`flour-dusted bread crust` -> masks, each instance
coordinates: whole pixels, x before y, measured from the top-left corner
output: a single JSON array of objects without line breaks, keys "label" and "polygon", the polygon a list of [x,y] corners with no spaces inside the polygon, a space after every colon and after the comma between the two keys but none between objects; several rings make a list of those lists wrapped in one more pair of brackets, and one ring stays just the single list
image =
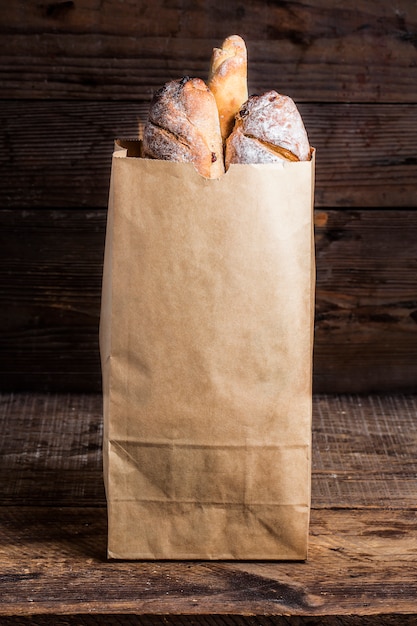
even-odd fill
[{"label": "flour-dusted bread crust", "polygon": [[223,140],[226,140],[233,128],[235,115],[248,97],[247,78],[247,49],[244,41],[239,35],[232,35],[224,40],[222,47],[213,49],[208,80],[208,85],[216,100],[220,120],[220,124]]},{"label": "flour-dusted bread crust", "polygon": [[213,95],[202,79],[185,77],[167,83],[155,93],[150,108],[148,121],[145,126],[143,134],[144,156],[151,158],[193,163],[197,171],[206,178],[219,178],[224,172],[223,146],[216,102]]},{"label": "flour-dusted bread crust", "polygon": [[226,168],[232,163],[268,163],[282,160],[299,161],[309,160],[311,156],[311,150],[307,134],[302,119],[296,106],[292,99],[274,91],[270,91],[260,96],[251,96],[237,114],[234,128],[226,143]]}]

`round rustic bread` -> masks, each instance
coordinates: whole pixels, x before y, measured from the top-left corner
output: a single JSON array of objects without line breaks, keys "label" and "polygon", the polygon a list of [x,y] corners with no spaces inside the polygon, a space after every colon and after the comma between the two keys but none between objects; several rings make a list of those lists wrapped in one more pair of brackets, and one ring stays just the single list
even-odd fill
[{"label": "round rustic bread", "polygon": [[168,82],[156,92],[151,103],[148,121],[144,127],[143,140],[144,155],[150,158],[193,163],[198,172],[206,178],[219,178],[224,172],[223,148],[218,113],[215,98],[203,80],[196,78],[185,77]]},{"label": "round rustic bread", "polygon": [[311,156],[311,150],[306,130],[298,109],[292,99],[273,91],[269,91],[261,95],[252,95],[241,108],[236,117],[234,128],[226,143],[226,168],[232,163],[268,163],[282,160],[299,161],[309,160]]}]

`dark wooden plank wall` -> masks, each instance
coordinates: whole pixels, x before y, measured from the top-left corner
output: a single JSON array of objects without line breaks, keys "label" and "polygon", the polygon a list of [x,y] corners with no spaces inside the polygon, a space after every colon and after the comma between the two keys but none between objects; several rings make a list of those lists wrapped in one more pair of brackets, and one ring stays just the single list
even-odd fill
[{"label": "dark wooden plank wall", "polygon": [[230,33],[240,33],[248,43],[250,92],[274,88],[293,97],[301,110],[312,143],[317,149],[316,222],[317,266],[317,302],[314,385],[319,392],[415,391],[417,376],[417,147],[417,5],[413,0],[341,2],[314,0],[302,3],[293,1],[207,2],[134,2],[82,0],[32,3],[21,0],[10,0],[0,6],[0,300],[0,385],[2,389],[100,390],[100,378],[97,337],[106,208],[113,138],[135,135],[153,91],[167,80],[188,74],[206,77],[211,49]]}]

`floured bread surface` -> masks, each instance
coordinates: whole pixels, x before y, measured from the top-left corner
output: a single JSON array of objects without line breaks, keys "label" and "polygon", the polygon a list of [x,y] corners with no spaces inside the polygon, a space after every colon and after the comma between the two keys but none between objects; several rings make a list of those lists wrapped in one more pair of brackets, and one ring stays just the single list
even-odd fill
[{"label": "floured bread surface", "polygon": [[287,160],[282,154],[268,147],[268,146],[254,138],[246,136],[242,130],[241,126],[237,126],[234,131],[232,136],[227,144],[226,153],[226,169],[232,163],[250,164],[259,163],[272,163]]},{"label": "floured bread surface", "polygon": [[306,131],[302,119],[296,106],[292,99],[274,91],[270,91],[260,96],[251,96],[238,113],[233,131],[226,143],[226,168],[232,163],[267,163],[281,160],[302,161],[311,159],[311,151]]},{"label": "floured bread surface", "polygon": [[215,97],[219,113],[220,124],[223,140],[227,138],[232,130],[234,122],[234,117],[248,97],[247,78],[247,51],[245,41],[238,35],[232,35],[224,40],[222,47],[213,49],[208,80],[208,85]]},{"label": "floured bread surface", "polygon": [[148,121],[144,129],[143,139],[144,153],[146,157],[159,159],[193,163],[198,172],[206,178],[219,178],[224,172],[223,149],[217,108],[214,96],[204,82],[198,78],[185,77],[167,83],[155,93],[150,108]]}]

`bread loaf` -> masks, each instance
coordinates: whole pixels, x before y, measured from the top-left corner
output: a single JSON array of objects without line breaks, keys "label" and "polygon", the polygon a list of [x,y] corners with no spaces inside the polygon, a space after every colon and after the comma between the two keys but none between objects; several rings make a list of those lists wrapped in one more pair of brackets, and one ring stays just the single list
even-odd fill
[{"label": "bread loaf", "polygon": [[208,85],[215,97],[219,114],[221,131],[223,140],[227,138],[233,127],[235,115],[248,97],[247,78],[247,52],[244,40],[239,35],[232,35],[224,40],[221,48],[214,48],[212,54],[208,81]]},{"label": "bread loaf", "polygon": [[224,172],[223,148],[218,113],[215,98],[202,79],[185,77],[167,83],[155,93],[150,107],[149,116],[143,132],[143,145],[145,157],[159,159],[193,163],[197,171],[206,178],[219,178]]},{"label": "bread loaf", "polygon": [[310,160],[311,156],[311,151],[306,131],[302,119],[296,106],[292,99],[274,91],[270,91],[260,96],[251,96],[237,114],[234,128],[226,143],[226,149],[225,160],[227,169],[231,163],[269,163],[283,160],[298,161]]},{"label": "bread loaf", "polygon": [[232,35],[224,40],[221,48],[214,48],[211,59],[208,86],[199,78],[186,77],[168,82],[156,92],[151,104],[148,119],[143,132],[143,151],[144,157],[193,163],[197,171],[206,178],[220,178],[231,163],[271,163],[279,161],[309,161],[312,152],[304,125],[297,107],[291,98],[273,91],[248,97],[247,78],[247,54],[245,42],[239,35]]}]

